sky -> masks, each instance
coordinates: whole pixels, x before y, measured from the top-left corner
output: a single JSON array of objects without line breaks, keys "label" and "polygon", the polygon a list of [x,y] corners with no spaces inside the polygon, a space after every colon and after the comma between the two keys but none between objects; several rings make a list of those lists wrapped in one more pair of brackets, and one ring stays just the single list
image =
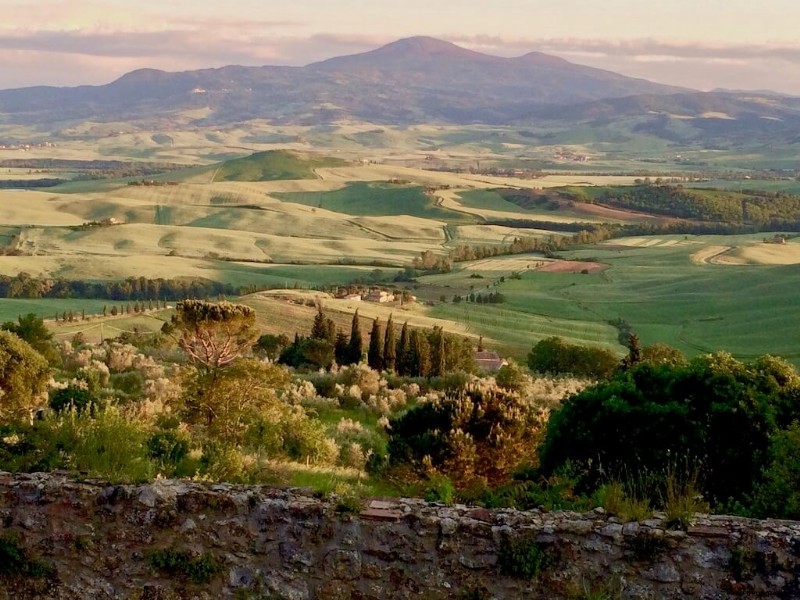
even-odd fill
[{"label": "sky", "polygon": [[532,51],[546,52],[579,63],[664,83],[706,90],[717,88],[771,90],[800,95],[800,2],[793,0],[673,0],[666,2],[631,0],[226,0],[0,0],[0,89],[38,85],[105,84],[139,67],[178,71],[229,65],[303,65],[335,56],[363,52],[403,37],[430,35],[478,51],[501,56],[517,56]]}]

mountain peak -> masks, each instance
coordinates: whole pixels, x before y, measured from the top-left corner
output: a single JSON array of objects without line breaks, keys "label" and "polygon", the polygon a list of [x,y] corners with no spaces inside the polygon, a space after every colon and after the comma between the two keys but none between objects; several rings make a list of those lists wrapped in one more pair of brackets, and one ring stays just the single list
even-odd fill
[{"label": "mountain peak", "polygon": [[404,38],[383,46],[373,51],[375,54],[394,54],[424,56],[437,55],[460,56],[478,54],[469,50],[446,41],[431,37],[425,36],[413,36],[415,37]]}]

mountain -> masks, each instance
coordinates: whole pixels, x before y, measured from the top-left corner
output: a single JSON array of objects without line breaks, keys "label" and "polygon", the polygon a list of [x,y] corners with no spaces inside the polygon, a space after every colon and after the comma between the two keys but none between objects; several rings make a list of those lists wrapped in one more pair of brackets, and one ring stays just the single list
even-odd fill
[{"label": "mountain", "polygon": [[539,106],[568,105],[639,94],[660,95],[687,91],[576,64],[537,52],[511,59],[478,53],[435,38],[417,37],[400,40],[362,54],[334,58],[302,67],[228,67],[173,73],[147,69],[132,72],[107,85],[68,88],[38,87],[0,91],[0,120],[47,125],[85,119],[112,121],[170,119],[189,109],[207,109],[208,115],[201,124],[219,124],[261,118],[287,123],[316,124],[349,118],[384,123],[411,123],[437,121],[460,123],[500,123]]},{"label": "mountain", "polygon": [[627,124],[633,133],[647,134],[677,143],[707,142],[720,142],[745,145],[749,143],[796,144],[800,141],[800,97],[780,95],[769,92],[747,92],[715,91],[658,95],[648,94],[630,96],[622,98],[610,98],[583,103],[561,106],[533,107],[511,120],[518,124],[568,124],[573,127],[585,124],[597,130],[605,126]]}]

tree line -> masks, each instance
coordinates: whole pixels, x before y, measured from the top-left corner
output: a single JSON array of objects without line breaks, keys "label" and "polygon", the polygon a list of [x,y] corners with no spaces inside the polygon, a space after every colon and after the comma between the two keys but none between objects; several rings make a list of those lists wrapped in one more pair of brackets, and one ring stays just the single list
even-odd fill
[{"label": "tree line", "polygon": [[468,339],[446,333],[438,325],[427,331],[411,327],[405,322],[398,332],[391,314],[384,326],[379,317],[373,320],[366,349],[361,328],[361,321],[357,310],[352,319],[349,335],[337,329],[333,320],[327,317],[320,305],[308,336],[296,335],[291,343],[286,336],[262,335],[256,344],[256,348],[277,359],[280,363],[295,367],[330,368],[334,362],[340,366],[359,363],[366,357],[367,365],[378,371],[390,371],[402,376],[421,377],[435,377],[458,371],[473,372],[475,368],[473,347]]},{"label": "tree line", "polygon": [[197,298],[234,295],[242,293],[241,289],[228,284],[204,280],[197,280],[131,277],[121,281],[92,281],[36,278],[22,271],[16,276],[0,275],[0,297],[33,299],[44,298],[85,298],[106,299],[118,301],[141,301],[170,300],[175,301],[187,298]]}]

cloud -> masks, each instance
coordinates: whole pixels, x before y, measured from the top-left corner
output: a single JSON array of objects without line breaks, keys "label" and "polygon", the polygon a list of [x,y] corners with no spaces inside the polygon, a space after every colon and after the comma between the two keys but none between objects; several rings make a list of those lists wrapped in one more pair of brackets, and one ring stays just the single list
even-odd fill
[{"label": "cloud", "polygon": [[496,51],[504,54],[536,50],[548,53],[618,57],[634,58],[639,57],[658,57],[676,60],[726,60],[749,61],[758,60],[800,63],[800,44],[774,43],[758,44],[714,44],[699,42],[678,42],[649,39],[617,40],[564,38],[543,39],[531,38],[510,38],[495,36],[479,35],[475,36],[450,36],[450,41],[475,49],[482,49],[487,52]]}]

